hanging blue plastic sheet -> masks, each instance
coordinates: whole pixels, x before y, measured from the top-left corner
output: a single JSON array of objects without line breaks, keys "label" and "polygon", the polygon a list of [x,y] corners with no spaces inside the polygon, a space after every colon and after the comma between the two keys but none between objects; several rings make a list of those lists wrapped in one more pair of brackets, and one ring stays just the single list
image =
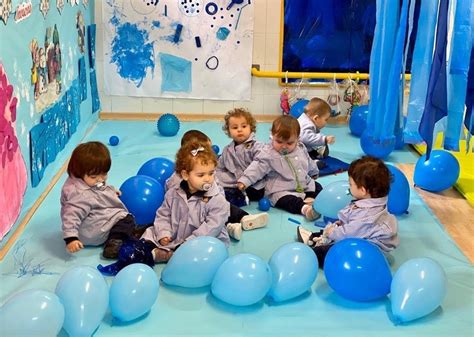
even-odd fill
[{"label": "hanging blue plastic sheet", "polygon": [[407,120],[404,133],[404,139],[405,143],[415,144],[423,142],[418,130],[425,105],[429,76],[432,63],[432,58],[434,42],[434,38],[437,16],[437,11],[439,0],[422,0],[421,5],[416,38],[412,61],[412,69],[417,69],[411,75],[410,93],[408,105],[408,109]]},{"label": "hanging blue plastic sheet", "polygon": [[472,44],[471,29],[471,16],[472,0],[458,0],[456,3],[455,15],[451,41],[451,50],[449,63],[448,86],[448,106],[447,127],[445,131],[444,146],[445,150],[450,150],[459,151],[459,142],[462,129],[467,81]]}]

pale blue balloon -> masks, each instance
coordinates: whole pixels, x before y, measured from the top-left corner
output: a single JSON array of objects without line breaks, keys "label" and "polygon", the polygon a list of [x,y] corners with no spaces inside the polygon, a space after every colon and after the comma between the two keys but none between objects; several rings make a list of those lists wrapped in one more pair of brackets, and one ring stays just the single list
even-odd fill
[{"label": "pale blue balloon", "polygon": [[442,267],[434,260],[427,258],[416,258],[407,261],[399,267],[394,276],[391,285],[391,307],[395,323],[399,323],[411,321],[426,316],[440,306],[447,292],[447,280],[446,275]]},{"label": "pale blue balloon", "polygon": [[143,315],[149,311],[157,299],[159,288],[159,279],[154,270],[146,264],[139,263],[129,265],[123,269],[115,276],[110,289],[110,308],[113,316],[124,322],[133,320]]},{"label": "pale blue balloon", "polygon": [[71,337],[90,337],[98,327],[104,316],[108,307],[109,297],[109,288],[103,276],[94,268],[87,266],[80,266],[69,270],[62,275],[57,284],[55,292],[60,299],[65,309],[65,317],[63,327]]},{"label": "pale blue balloon", "polygon": [[316,279],[318,274],[318,260],[313,250],[306,245],[299,242],[284,244],[274,252],[269,262],[273,277],[271,288],[268,294],[274,301],[278,302],[288,300],[296,297],[308,291]]},{"label": "pale blue balloon", "polygon": [[45,290],[35,289],[30,289],[15,294],[7,300],[7,301],[0,309],[0,316],[1,332],[3,336],[56,336],[62,328],[64,320],[65,314],[64,308],[59,298],[53,293]]},{"label": "pale blue balloon", "polygon": [[215,237],[201,236],[185,242],[177,249],[168,263],[161,273],[161,278],[165,284],[189,288],[195,288],[207,286],[211,284],[218,269],[221,265],[228,257],[228,252],[224,243]]},{"label": "pale blue balloon", "polygon": [[326,187],[325,185],[323,189],[317,196],[313,204],[313,208],[318,212],[323,215],[329,218],[337,219],[339,211],[350,203],[352,199],[349,189],[349,185],[348,181],[344,180],[340,180],[329,183]]},{"label": "pale blue balloon", "polygon": [[239,254],[229,258],[220,266],[212,282],[211,291],[214,296],[224,302],[238,306],[246,306],[254,304],[262,300],[265,296],[270,288],[272,279],[272,273],[268,264],[259,257],[254,254]]}]

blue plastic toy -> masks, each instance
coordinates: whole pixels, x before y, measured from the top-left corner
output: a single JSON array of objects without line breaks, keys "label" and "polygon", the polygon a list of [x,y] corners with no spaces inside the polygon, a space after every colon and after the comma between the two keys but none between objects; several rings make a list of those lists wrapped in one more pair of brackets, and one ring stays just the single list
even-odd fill
[{"label": "blue plastic toy", "polygon": [[171,114],[164,114],[158,119],[157,123],[157,127],[158,131],[162,136],[169,137],[175,136],[178,132],[180,127],[180,123],[178,119],[175,115]]},{"label": "blue plastic toy", "polygon": [[117,136],[114,135],[109,138],[109,143],[111,146],[115,146],[119,144],[119,140],[120,141],[118,136]]},{"label": "blue plastic toy", "polygon": [[258,205],[259,203],[258,209],[264,212],[268,211],[270,209],[271,205],[270,200],[267,198],[262,198],[261,200],[260,198]]}]

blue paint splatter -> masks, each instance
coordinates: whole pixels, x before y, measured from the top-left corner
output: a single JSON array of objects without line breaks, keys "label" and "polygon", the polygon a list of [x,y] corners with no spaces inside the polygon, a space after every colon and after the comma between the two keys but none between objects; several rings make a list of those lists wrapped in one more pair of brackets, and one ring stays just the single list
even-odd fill
[{"label": "blue paint splatter", "polygon": [[225,40],[228,36],[230,32],[230,30],[225,27],[220,27],[216,33],[216,35],[217,39],[221,40]]},{"label": "blue paint splatter", "polygon": [[153,22],[152,20],[152,28],[159,28],[160,26],[160,21],[158,21],[154,20]]},{"label": "blue paint splatter", "polygon": [[163,53],[159,53],[162,72],[162,76],[161,91],[164,92],[166,91],[171,92],[190,92],[192,87],[191,72],[192,68],[192,64],[189,60],[169,54]]},{"label": "blue paint splatter", "polygon": [[116,36],[112,42],[112,52],[111,63],[115,63],[117,65],[119,75],[123,78],[134,82],[137,87],[140,87],[147,74],[147,69],[151,68],[152,74],[155,66],[154,57],[153,43],[147,43],[148,37],[149,37],[147,31],[139,29],[136,24],[126,23],[117,27],[117,32]]}]

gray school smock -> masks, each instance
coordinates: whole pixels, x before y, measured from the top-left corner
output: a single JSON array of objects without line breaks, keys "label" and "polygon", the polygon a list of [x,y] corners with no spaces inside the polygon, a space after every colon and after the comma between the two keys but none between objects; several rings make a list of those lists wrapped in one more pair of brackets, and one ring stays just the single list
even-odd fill
[{"label": "gray school smock", "polygon": [[388,252],[394,249],[399,245],[398,228],[396,217],[388,212],[387,207],[388,196],[379,198],[362,199],[351,202],[348,206],[339,211],[338,216],[339,220],[344,224],[337,226],[328,237],[330,240],[339,241],[348,238],[359,238],[366,239],[375,244],[384,252]]},{"label": "gray school smock", "polygon": [[[241,144],[237,145],[233,141],[224,148],[218,162],[218,165],[216,169],[216,175],[220,185],[226,188],[236,188],[236,186],[238,179],[261,151],[265,144],[255,139],[255,134],[252,132],[247,140]],[[263,189],[265,185],[264,179],[253,184],[252,187],[258,190]]]},{"label": "gray school smock", "polygon": [[247,187],[265,177],[265,195],[274,206],[281,197],[288,195],[292,195],[304,199],[306,192],[315,190],[315,182],[312,177],[318,175],[319,171],[315,162],[310,158],[306,149],[302,143],[298,143],[293,151],[287,155],[293,166],[297,174],[301,186],[305,192],[296,192],[297,185],[294,172],[283,155],[276,151],[271,144],[266,144],[260,153],[244,172],[244,174],[237,180]]},{"label": "gray school smock", "polygon": [[89,187],[83,180],[79,178],[68,177],[62,188],[60,201],[61,203],[61,214],[63,238],[76,237],[85,245],[102,245],[106,240],[112,227],[120,220],[126,217],[129,213],[125,206],[119,198],[115,189],[109,185],[105,185],[101,187]]},{"label": "gray school smock", "polygon": [[[167,191],[162,205],[157,211],[154,224],[145,231],[141,238],[152,242],[158,247],[166,249],[174,249],[185,241],[198,236],[208,236],[215,237],[222,241],[227,247],[230,242],[228,233],[226,229],[225,224],[230,214],[230,205],[225,198],[222,188],[214,182],[210,190],[202,195],[193,195],[188,199],[185,191],[177,184],[173,186]],[[172,243],[166,246],[160,245],[158,241],[165,237],[172,237]]]},{"label": "gray school smock", "polygon": [[298,121],[300,125],[300,140],[306,147],[309,152],[318,148],[326,145],[326,136],[322,134],[320,129],[316,127],[313,121],[304,113],[298,117]]}]

